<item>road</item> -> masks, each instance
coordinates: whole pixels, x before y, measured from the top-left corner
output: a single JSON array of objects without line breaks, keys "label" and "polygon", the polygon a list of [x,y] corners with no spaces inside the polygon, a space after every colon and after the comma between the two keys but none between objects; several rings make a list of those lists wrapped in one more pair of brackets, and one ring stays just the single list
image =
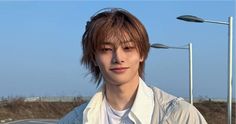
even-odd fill
[{"label": "road", "polygon": [[4,123],[7,124],[56,124],[58,120],[48,119],[24,119],[26,120],[21,120]]}]

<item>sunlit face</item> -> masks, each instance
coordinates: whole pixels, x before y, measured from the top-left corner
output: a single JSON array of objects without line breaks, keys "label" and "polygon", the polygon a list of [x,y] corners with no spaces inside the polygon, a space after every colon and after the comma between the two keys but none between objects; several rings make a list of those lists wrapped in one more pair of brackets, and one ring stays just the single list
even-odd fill
[{"label": "sunlit face", "polygon": [[139,72],[138,74],[139,65],[143,60],[140,56],[140,55],[134,43],[135,42],[130,41],[120,42],[118,44],[114,42],[111,42],[107,41],[109,42],[104,42],[99,47],[96,52],[95,57],[96,62],[95,64],[100,67],[99,68],[104,78],[106,83],[109,83],[115,85],[121,85],[129,82],[136,78],[136,79],[139,78]]}]

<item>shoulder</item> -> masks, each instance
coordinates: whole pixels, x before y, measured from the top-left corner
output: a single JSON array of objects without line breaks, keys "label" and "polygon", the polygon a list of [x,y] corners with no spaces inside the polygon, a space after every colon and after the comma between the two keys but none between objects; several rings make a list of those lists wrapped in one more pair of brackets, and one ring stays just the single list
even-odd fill
[{"label": "shoulder", "polygon": [[183,100],[179,100],[181,101],[176,102],[175,108],[174,106],[173,109],[170,114],[167,120],[171,121],[169,122],[183,123],[200,124],[207,124],[206,120],[204,118],[201,114],[194,106]]},{"label": "shoulder", "polygon": [[88,103],[85,103],[73,109],[72,111],[67,114],[62,118],[61,118],[57,124],[82,124],[83,118],[83,112],[86,107]]},{"label": "shoulder", "polygon": [[165,114],[163,116],[163,120],[161,121],[165,121],[169,123],[182,123],[201,124],[205,124],[207,123],[204,118],[198,110],[192,105],[185,101],[181,98],[180,97],[176,97],[159,89],[155,87],[150,87],[152,88],[154,93],[155,105],[161,108],[161,109]]},{"label": "shoulder", "polygon": [[178,98],[174,96],[156,87],[151,87],[154,93],[154,97],[155,101],[159,103],[161,106],[165,106],[171,103],[172,102],[174,102],[172,101]]}]

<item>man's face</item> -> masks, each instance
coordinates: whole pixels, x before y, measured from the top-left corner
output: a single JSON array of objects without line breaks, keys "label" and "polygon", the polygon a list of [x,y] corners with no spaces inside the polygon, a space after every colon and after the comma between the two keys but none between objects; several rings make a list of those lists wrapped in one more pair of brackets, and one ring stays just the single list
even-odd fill
[{"label": "man's face", "polygon": [[117,85],[121,85],[129,82],[133,80],[131,79],[137,78],[139,77],[138,68],[139,70],[139,65],[143,60],[143,58],[141,58],[139,53],[133,41],[126,41],[124,42],[119,42],[119,44],[118,45],[113,42],[105,42],[99,46],[99,47],[96,52],[95,57],[96,62],[95,63],[99,68],[105,80],[105,82],[110,84]]}]

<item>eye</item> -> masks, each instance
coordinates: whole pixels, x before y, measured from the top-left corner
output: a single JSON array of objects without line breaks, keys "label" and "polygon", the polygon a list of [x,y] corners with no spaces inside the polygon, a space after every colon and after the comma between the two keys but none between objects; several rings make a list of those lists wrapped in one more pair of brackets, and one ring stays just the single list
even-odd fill
[{"label": "eye", "polygon": [[123,49],[132,49],[132,47],[128,46]]},{"label": "eye", "polygon": [[122,48],[125,49],[123,50],[130,51],[134,49],[134,47],[130,46],[126,46]]},{"label": "eye", "polygon": [[112,46],[108,44],[103,44],[98,47],[98,51],[104,53],[111,51],[112,53],[113,49],[113,46]]},{"label": "eye", "polygon": [[109,46],[102,46],[99,50],[99,51],[104,53],[108,52],[112,52],[113,50],[113,48]]},{"label": "eye", "polygon": [[112,48],[106,47],[102,48],[101,47],[100,51],[105,52],[113,51],[112,50]]},{"label": "eye", "polygon": [[130,41],[126,42],[121,43],[121,45],[123,49],[123,50],[127,51],[131,51],[136,48],[134,43]]}]

